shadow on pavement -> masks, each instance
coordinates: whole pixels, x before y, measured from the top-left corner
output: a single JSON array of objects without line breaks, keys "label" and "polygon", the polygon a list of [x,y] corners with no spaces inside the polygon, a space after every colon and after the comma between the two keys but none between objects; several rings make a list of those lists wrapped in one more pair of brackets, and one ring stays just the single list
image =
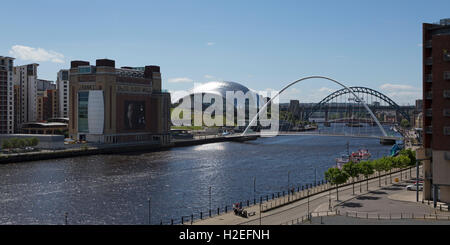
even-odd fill
[{"label": "shadow on pavement", "polygon": [[362,204],[353,202],[349,202],[341,204],[342,207],[357,208],[362,207]]},{"label": "shadow on pavement", "polygon": [[385,190],[389,190],[393,191],[398,190],[402,190],[405,188],[397,187],[386,187],[381,189]]},{"label": "shadow on pavement", "polygon": [[366,196],[360,196],[355,199],[360,200],[376,200],[380,199],[380,197]]},{"label": "shadow on pavement", "polygon": [[368,193],[380,195],[387,194],[386,192],[380,191],[371,191]]}]

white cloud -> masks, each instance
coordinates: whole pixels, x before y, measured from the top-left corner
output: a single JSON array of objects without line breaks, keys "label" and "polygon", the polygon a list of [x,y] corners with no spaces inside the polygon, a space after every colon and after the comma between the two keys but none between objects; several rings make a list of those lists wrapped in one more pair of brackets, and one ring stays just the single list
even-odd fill
[{"label": "white cloud", "polygon": [[169,91],[171,95],[171,102],[173,103],[177,102],[182,98],[188,95],[189,95],[189,91],[184,90],[180,90],[172,91],[169,90]]},{"label": "white cloud", "polygon": [[50,50],[48,51],[44,49],[40,48],[35,48],[26,46],[18,45],[14,45],[9,52],[10,55],[16,58],[27,61],[42,62],[48,61],[56,63],[64,63],[64,55]]},{"label": "white cloud", "polygon": [[206,74],[205,76],[204,74],[204,78],[209,79],[213,79],[214,77],[214,76]]},{"label": "white cloud", "polygon": [[387,91],[407,90],[410,91],[417,91],[421,89],[409,85],[399,84],[393,84],[387,83],[382,85],[381,84],[380,88]]},{"label": "white cloud", "polygon": [[178,78],[174,78],[168,79],[168,82],[171,83],[188,83],[193,82],[193,80],[189,78],[185,77],[182,77]]},{"label": "white cloud", "polygon": [[383,90],[382,92],[387,96],[397,103],[401,105],[406,104],[414,104],[415,99],[420,99],[422,96],[422,90],[421,88],[403,84],[393,84],[387,83],[382,85],[379,87]]},{"label": "white cloud", "polygon": [[326,87],[323,87],[319,89],[319,92],[326,92],[330,93],[334,92],[334,90],[330,88]]},{"label": "white cloud", "polygon": [[211,46],[215,45],[215,42],[207,42],[207,44],[206,42],[207,46]]}]

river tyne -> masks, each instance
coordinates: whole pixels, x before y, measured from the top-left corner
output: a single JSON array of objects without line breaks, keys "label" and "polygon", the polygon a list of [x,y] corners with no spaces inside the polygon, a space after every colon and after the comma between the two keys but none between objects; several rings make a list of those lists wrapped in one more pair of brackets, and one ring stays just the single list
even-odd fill
[{"label": "river tyne", "polygon": [[148,224],[150,212],[152,224],[169,224],[171,219],[180,220],[181,216],[198,216],[201,211],[206,218],[210,205],[214,213],[219,208],[223,211],[226,204],[229,211],[233,203],[250,201],[274,193],[286,191],[288,186],[296,188],[303,185],[323,180],[323,172],[336,164],[334,159],[347,152],[347,141],[351,152],[361,148],[368,149],[372,154],[372,159],[388,155],[391,147],[381,145],[378,139],[319,136],[279,136],[270,138],[261,138],[243,143],[235,142],[228,142],[176,148],[159,152],[107,155],[100,155],[8,164],[0,165],[0,224],[64,224],[66,219],[69,224]]}]

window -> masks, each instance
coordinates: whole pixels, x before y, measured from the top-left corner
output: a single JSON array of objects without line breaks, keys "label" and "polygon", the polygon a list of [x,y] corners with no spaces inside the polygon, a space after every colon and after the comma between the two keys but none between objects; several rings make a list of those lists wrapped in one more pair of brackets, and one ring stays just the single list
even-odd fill
[{"label": "window", "polygon": [[78,95],[78,131],[81,132],[88,132],[88,100],[89,92],[79,92]]},{"label": "window", "polygon": [[449,136],[450,136],[450,127],[444,127],[444,135]]},{"label": "window", "polygon": [[79,66],[78,68],[78,72],[81,74],[87,74],[91,73],[91,66]]},{"label": "window", "polygon": [[444,117],[450,117],[450,109],[444,109],[443,112]]},{"label": "window", "polygon": [[450,90],[444,90],[443,94],[444,98],[445,98],[449,99],[450,97]]},{"label": "window", "polygon": [[444,74],[444,80],[450,80],[450,71],[445,71]]}]

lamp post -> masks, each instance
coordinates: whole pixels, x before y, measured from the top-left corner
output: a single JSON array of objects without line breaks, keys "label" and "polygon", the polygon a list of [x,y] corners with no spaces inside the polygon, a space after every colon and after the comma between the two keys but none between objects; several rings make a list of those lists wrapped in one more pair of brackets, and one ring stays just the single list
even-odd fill
[{"label": "lamp post", "polygon": [[288,203],[290,200],[290,169],[288,172]]},{"label": "lamp post", "polygon": [[310,191],[308,187],[307,194],[307,206],[308,220],[310,220],[309,205],[309,197]]},{"label": "lamp post", "polygon": [[148,217],[149,221],[149,225],[151,225],[151,196],[148,200],[149,210],[149,219]]},{"label": "lamp post", "polygon": [[419,162],[422,161],[427,160],[431,160],[429,159],[416,159],[416,202],[419,202]]},{"label": "lamp post", "polygon": [[254,177],[254,200],[256,200],[256,195],[255,197],[256,193],[256,177]]},{"label": "lamp post", "polygon": [[209,188],[209,209],[211,213],[211,185]]}]

